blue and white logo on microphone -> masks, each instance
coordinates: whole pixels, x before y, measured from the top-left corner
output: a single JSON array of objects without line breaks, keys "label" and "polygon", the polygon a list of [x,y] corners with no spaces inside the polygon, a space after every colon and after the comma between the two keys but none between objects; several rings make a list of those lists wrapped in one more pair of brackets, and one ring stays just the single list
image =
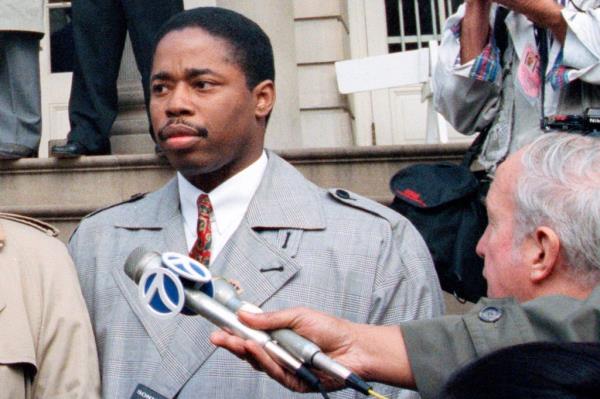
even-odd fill
[{"label": "blue and white logo on microphone", "polygon": [[181,278],[184,279],[184,284],[189,287],[186,283],[186,281],[191,282],[194,288],[202,291],[212,298],[214,291],[211,272],[201,263],[187,256],[174,252],[166,252],[162,254],[162,264]]},{"label": "blue and white logo on microphone", "polygon": [[178,276],[170,270],[165,268],[153,268],[145,271],[140,280],[138,287],[138,291],[141,302],[145,304],[147,309],[156,316],[162,318],[171,318],[182,311],[185,301],[183,285]]},{"label": "blue and white logo on microphone", "polygon": [[166,252],[162,254],[162,261],[164,265],[181,277],[196,282],[205,283],[210,281],[212,277],[210,271],[203,265],[199,262],[187,256],[174,252]]}]

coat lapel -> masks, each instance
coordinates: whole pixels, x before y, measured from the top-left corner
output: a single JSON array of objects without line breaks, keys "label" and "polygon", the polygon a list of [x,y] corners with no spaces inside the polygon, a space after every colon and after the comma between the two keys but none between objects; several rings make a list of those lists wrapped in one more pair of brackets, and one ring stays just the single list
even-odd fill
[{"label": "coat lapel", "polygon": [[[211,268],[213,275],[225,278],[229,280],[234,280],[239,283],[241,290],[240,296],[246,301],[260,306],[277,292],[291,278],[301,269],[297,262],[266,239],[258,232],[254,231],[248,223],[244,221],[222,252],[218,257]],[[265,272],[265,270],[278,270],[275,272]]]},{"label": "coat lapel", "polygon": [[[146,310],[138,296],[138,286],[119,268],[113,268],[112,273],[130,308],[138,318],[160,354],[162,359],[161,363],[148,380],[134,382],[140,383],[167,397],[174,397],[184,384],[203,363],[216,348],[209,341],[210,333],[215,330],[214,326],[199,316],[186,316],[178,315],[171,319],[159,319]],[[183,219],[179,206],[179,195],[176,179],[172,179],[166,186],[146,198],[143,207],[136,208],[129,219],[115,223],[116,229],[143,232],[135,243],[122,243],[121,253],[126,257],[134,248],[141,246],[160,253],[171,251],[186,254],[187,248],[183,226]]]},{"label": "coat lapel", "polygon": [[[259,187],[249,206],[246,216],[237,230],[211,268],[216,275],[235,280],[241,285],[241,298],[256,305],[261,305],[274,295],[300,270],[301,266],[292,258],[295,254],[292,247],[288,245],[291,241],[298,242],[303,230],[320,230],[326,227],[318,195],[318,188],[307,181],[297,170],[273,153],[268,151],[269,164]],[[280,240],[278,232],[285,230],[289,235],[287,239]],[[289,236],[294,236],[295,240],[289,240]]]},{"label": "coat lapel", "polygon": [[[189,365],[197,362],[197,358],[187,359],[188,354],[209,354],[213,349],[208,339],[210,325],[205,325],[199,332],[196,342],[191,342],[185,332],[190,329],[190,317],[180,316],[166,320],[157,318],[145,309],[139,298],[137,285],[127,276],[121,268],[112,268],[112,274],[114,279],[131,309],[138,318],[164,360],[154,377],[147,381],[137,381],[169,397],[174,396],[181,386],[180,381],[189,379],[180,375],[181,370],[186,370]],[[135,248],[141,246],[160,253],[170,251],[186,254],[186,245],[182,217],[179,207],[179,197],[176,180],[173,179],[157,192],[148,195],[142,207],[136,208],[129,218],[115,223],[116,230],[137,231],[139,239],[134,242],[119,243],[121,252],[125,258]],[[195,353],[188,349],[196,346]]]}]

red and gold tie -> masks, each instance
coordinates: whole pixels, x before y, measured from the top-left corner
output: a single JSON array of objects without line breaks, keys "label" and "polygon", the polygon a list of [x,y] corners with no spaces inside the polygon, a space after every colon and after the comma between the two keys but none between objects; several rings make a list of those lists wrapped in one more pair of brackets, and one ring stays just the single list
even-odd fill
[{"label": "red and gold tie", "polygon": [[197,202],[198,212],[197,235],[197,239],[192,248],[189,255],[192,258],[197,260],[205,266],[209,267],[211,253],[210,251],[212,238],[211,229],[210,216],[212,212],[212,206],[209,198],[207,194],[201,194],[198,198]]}]

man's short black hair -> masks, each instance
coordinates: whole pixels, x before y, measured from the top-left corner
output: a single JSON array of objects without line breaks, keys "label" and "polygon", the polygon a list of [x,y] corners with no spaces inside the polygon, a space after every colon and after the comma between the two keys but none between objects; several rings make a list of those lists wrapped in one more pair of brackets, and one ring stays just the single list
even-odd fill
[{"label": "man's short black hair", "polygon": [[188,28],[199,28],[214,36],[222,39],[229,43],[232,49],[233,60],[240,68],[245,75],[247,87],[251,90],[258,84],[265,80],[274,80],[275,76],[273,53],[269,38],[261,28],[253,21],[236,12],[227,9],[215,7],[200,7],[181,12],[170,18],[160,29],[156,35],[152,54],[155,54],[157,45],[164,36],[173,31],[178,31]]}]

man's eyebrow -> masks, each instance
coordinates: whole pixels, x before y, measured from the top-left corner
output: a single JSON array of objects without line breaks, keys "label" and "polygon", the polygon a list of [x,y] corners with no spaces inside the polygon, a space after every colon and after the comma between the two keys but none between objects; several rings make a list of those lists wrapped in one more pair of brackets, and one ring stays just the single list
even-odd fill
[{"label": "man's eyebrow", "polygon": [[[196,77],[210,74],[215,75],[220,75],[216,73],[216,72],[209,68],[189,68],[185,70],[185,79],[190,80],[196,78]],[[151,76],[151,81],[158,80],[173,80],[173,76],[168,72],[162,71]]]},{"label": "man's eyebrow", "polygon": [[190,69],[186,69],[185,74],[187,80],[192,79],[201,76],[209,74],[216,74],[214,71],[208,68],[188,68]]},{"label": "man's eyebrow", "polygon": [[151,76],[151,81],[158,80],[169,80],[171,79],[171,75],[169,73],[162,71],[164,72],[159,72]]}]

